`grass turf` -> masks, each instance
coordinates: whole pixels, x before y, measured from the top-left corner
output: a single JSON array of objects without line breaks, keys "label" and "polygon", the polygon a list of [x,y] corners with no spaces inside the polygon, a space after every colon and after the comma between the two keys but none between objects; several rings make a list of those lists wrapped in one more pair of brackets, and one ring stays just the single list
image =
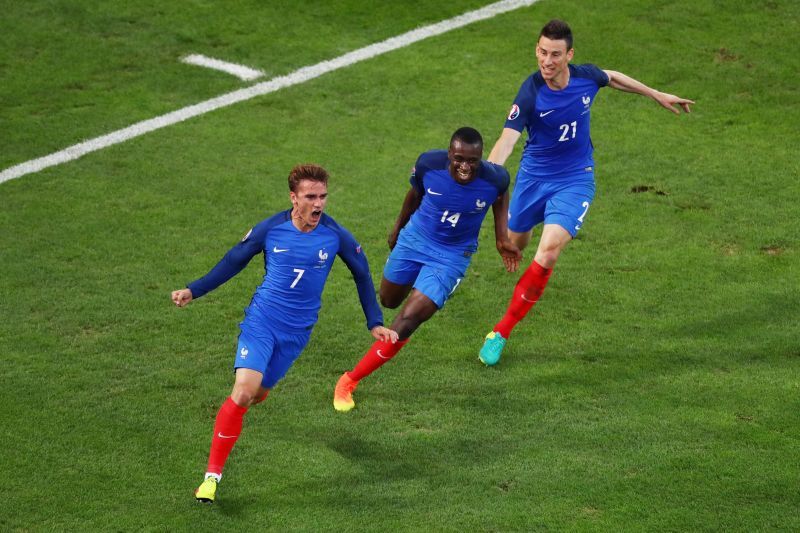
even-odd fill
[{"label": "grass turf", "polygon": [[[786,0],[759,5],[731,2],[619,2],[610,7],[547,1],[199,118],[0,186],[2,397],[4,500],[0,523],[5,530],[239,529],[253,525],[276,530],[550,530],[728,530],[797,529],[800,346],[797,238],[792,223],[798,202],[796,56],[776,43],[793,41],[799,8]],[[370,344],[350,278],[341,264],[333,268],[319,322],[307,351],[266,403],[250,411],[213,509],[194,505],[190,492],[200,481],[214,416],[232,381],[228,371],[242,310],[262,274],[257,261],[230,283],[181,311],[170,307],[168,292],[203,273],[254,223],[287,205],[285,175],[297,161],[319,161],[333,173],[329,211],[364,243],[376,280],[386,255],[385,238],[407,187],[406,175],[419,151],[442,147],[455,127],[472,124],[492,143],[520,82],[533,68],[533,33],[554,15],[567,19],[576,33],[576,61],[597,63],[698,102],[690,116],[673,117],[644,98],[603,90],[592,115],[599,190],[580,236],[564,254],[542,300],[514,334],[499,368],[485,369],[476,361],[481,339],[500,315],[517,277],[502,273],[488,220],[467,278],[444,310],[422,327],[396,360],[360,385],[355,412],[339,416],[330,406],[333,384]],[[0,160],[3,168],[243,85],[222,74],[180,64],[176,58],[191,51],[236,60],[277,75],[475,7],[479,2],[394,3],[369,11],[354,2],[224,6],[197,2],[167,7],[41,2],[8,6],[2,23]]]}]

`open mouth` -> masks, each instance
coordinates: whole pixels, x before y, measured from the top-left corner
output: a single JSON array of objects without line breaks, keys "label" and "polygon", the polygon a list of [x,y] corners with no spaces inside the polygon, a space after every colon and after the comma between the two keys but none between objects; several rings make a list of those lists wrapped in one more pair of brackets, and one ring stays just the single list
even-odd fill
[{"label": "open mouth", "polygon": [[468,181],[471,177],[471,173],[472,174],[470,169],[457,169],[456,173],[460,180],[464,181]]},{"label": "open mouth", "polygon": [[322,210],[314,210],[311,212],[311,216],[314,218],[318,218],[321,216],[322,212]]}]

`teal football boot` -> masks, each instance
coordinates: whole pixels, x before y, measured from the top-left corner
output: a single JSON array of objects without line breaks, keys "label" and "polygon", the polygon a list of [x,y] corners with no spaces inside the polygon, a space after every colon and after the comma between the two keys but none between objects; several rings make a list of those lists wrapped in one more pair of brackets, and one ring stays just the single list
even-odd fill
[{"label": "teal football boot", "polygon": [[499,362],[502,352],[506,344],[507,340],[499,333],[493,331],[486,335],[485,341],[479,353],[479,360],[488,366],[493,366]]}]

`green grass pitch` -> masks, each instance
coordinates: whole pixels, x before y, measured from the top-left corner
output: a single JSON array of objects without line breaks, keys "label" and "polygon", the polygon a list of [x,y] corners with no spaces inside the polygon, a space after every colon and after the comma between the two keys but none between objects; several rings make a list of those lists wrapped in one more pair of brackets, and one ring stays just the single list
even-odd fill
[{"label": "green grass pitch", "polygon": [[[0,529],[7,531],[219,531],[255,529],[278,531],[749,531],[800,530],[800,263],[797,217],[800,201],[798,55],[800,4],[791,0],[623,0],[616,2],[544,1],[120,144],[0,185],[0,426],[2,432]],[[574,60],[624,72],[656,88],[697,100],[692,115],[675,117],[641,97],[603,89],[592,111],[598,193],[580,236],[562,256],[541,302],[515,332],[499,367],[486,369],[476,359],[482,338],[501,314],[518,276],[504,274],[487,219],[469,274],[445,309],[423,326],[399,356],[359,386],[356,411],[335,414],[330,399],[337,377],[356,362],[370,343],[349,272],[337,263],[324,293],[320,320],[307,350],[265,404],[251,409],[213,507],[195,504],[191,493],[202,478],[215,412],[230,390],[237,324],[263,272],[259,260],[219,290],[179,311],[169,302],[169,292],[206,272],[254,223],[289,205],[285,179],[292,165],[310,160],[331,170],[329,212],[360,238],[377,280],[388,251],[384,241],[408,186],[407,174],[420,151],[443,147],[459,125],[476,126],[493,145],[519,84],[535,67],[533,49],[537,30],[553,16],[568,20],[576,35]],[[222,2],[37,1],[0,3],[0,170],[248,85],[226,74],[180,63],[179,57],[196,52],[258,68],[271,78],[487,4],[489,0]],[[519,144],[508,166],[516,172]]]}]

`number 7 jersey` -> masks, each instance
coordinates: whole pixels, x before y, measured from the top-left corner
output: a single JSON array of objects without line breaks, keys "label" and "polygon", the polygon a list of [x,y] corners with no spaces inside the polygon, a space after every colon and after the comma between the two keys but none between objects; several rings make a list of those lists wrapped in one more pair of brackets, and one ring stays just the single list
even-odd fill
[{"label": "number 7 jersey", "polygon": [[265,271],[264,279],[257,289],[247,310],[247,321],[259,320],[268,321],[290,330],[308,330],[316,323],[321,303],[321,295],[330,270],[337,255],[342,258],[355,280],[361,304],[367,319],[368,328],[383,324],[382,314],[377,302],[367,260],[360,246],[349,232],[324,213],[318,226],[309,232],[302,232],[295,227],[291,219],[291,209],[277,214],[259,223],[235,246],[223,258],[207,275],[187,285],[195,298],[199,297],[214,289],[241,271],[255,255],[263,252]]}]

